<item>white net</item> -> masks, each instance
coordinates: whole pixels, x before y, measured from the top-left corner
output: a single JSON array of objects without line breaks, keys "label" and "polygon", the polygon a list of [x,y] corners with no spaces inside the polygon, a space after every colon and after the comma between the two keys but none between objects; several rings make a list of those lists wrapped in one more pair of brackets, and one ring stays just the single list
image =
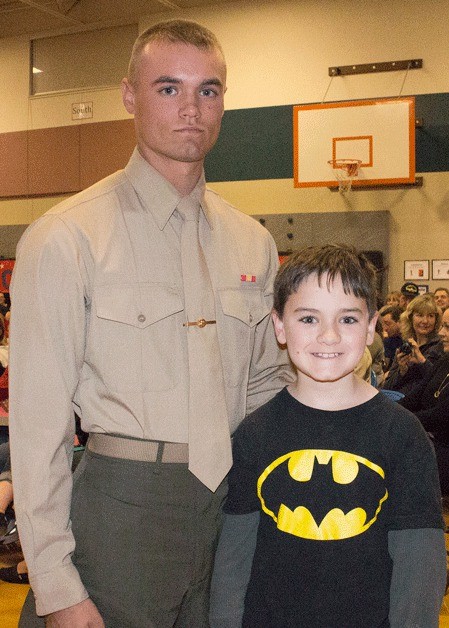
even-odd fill
[{"label": "white net", "polygon": [[329,160],[328,163],[332,169],[333,173],[339,184],[339,192],[345,193],[351,190],[353,179],[358,176],[361,163],[361,160],[353,159],[337,159],[333,160]]}]

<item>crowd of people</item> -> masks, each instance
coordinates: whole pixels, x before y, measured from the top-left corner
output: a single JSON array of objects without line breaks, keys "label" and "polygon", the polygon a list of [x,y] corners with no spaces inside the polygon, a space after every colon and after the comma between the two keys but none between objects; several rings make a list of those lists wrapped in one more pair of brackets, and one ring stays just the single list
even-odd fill
[{"label": "crowd of people", "polygon": [[[384,332],[385,358],[386,374],[383,385],[383,392],[388,393],[394,391],[398,393],[397,400],[404,407],[412,411],[420,420],[433,443],[437,460],[442,494],[446,499],[449,495],[449,388],[449,306],[449,289],[442,287],[435,289],[433,293],[419,294],[418,286],[409,281],[402,288],[401,292],[389,293],[385,306],[380,308],[379,313]],[[400,298],[405,292],[407,297],[407,304]]]},{"label": "crowd of people", "polygon": [[354,371],[386,395],[412,411],[421,421],[433,443],[437,458],[441,488],[446,504],[449,500],[449,349],[448,341],[449,319],[449,288],[440,287],[431,292],[420,293],[418,285],[408,280],[399,290],[389,292],[378,310],[379,314],[373,341],[367,348]]}]

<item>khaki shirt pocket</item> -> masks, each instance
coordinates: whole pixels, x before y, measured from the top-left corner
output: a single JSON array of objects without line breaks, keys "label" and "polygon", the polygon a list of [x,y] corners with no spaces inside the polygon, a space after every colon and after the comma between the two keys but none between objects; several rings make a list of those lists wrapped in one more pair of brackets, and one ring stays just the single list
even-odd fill
[{"label": "khaki shirt pocket", "polygon": [[255,287],[249,288],[223,288],[218,291],[223,317],[218,329],[219,333],[225,381],[229,386],[242,386],[247,384],[250,364],[253,350],[256,327],[264,318],[270,314],[270,309],[267,304],[262,289]]},{"label": "khaki shirt pocket", "polygon": [[182,316],[178,315],[184,308],[182,296],[176,288],[165,284],[155,283],[126,286],[118,285],[102,285],[95,287],[88,346],[90,359],[94,361],[98,374],[108,388],[118,391],[160,391],[175,387],[179,378],[179,368],[183,361]]}]

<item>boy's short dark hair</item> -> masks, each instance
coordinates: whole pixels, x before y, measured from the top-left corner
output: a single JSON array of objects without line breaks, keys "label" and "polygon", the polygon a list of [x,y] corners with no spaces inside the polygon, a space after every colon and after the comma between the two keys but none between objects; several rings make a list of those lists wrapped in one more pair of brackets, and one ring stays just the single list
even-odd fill
[{"label": "boy's short dark hair", "polygon": [[320,285],[323,275],[327,275],[327,286],[329,287],[336,277],[341,277],[342,282],[345,293],[351,293],[366,301],[370,320],[374,315],[377,309],[376,296],[377,289],[376,270],[372,263],[360,252],[352,246],[344,245],[329,244],[322,246],[312,246],[292,254],[280,267],[274,283],[274,309],[280,318],[283,316],[285,305],[289,296],[297,291],[301,283],[311,275],[316,274]]}]

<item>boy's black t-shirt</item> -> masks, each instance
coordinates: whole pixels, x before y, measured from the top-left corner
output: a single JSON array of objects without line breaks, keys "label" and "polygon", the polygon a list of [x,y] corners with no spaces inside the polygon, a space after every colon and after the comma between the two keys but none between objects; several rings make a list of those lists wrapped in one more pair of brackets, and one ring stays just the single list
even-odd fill
[{"label": "boy's black t-shirt", "polygon": [[418,420],[409,412],[379,394],[362,405],[339,411],[325,411],[303,406],[284,389],[270,401],[244,420],[234,436],[234,464],[229,477],[229,492],[225,513],[242,514],[261,510],[261,515],[252,571],[245,604],[243,627],[370,628],[388,626],[389,596],[392,562],[388,552],[388,531],[415,528],[442,528],[441,503],[436,464],[431,444]]}]

